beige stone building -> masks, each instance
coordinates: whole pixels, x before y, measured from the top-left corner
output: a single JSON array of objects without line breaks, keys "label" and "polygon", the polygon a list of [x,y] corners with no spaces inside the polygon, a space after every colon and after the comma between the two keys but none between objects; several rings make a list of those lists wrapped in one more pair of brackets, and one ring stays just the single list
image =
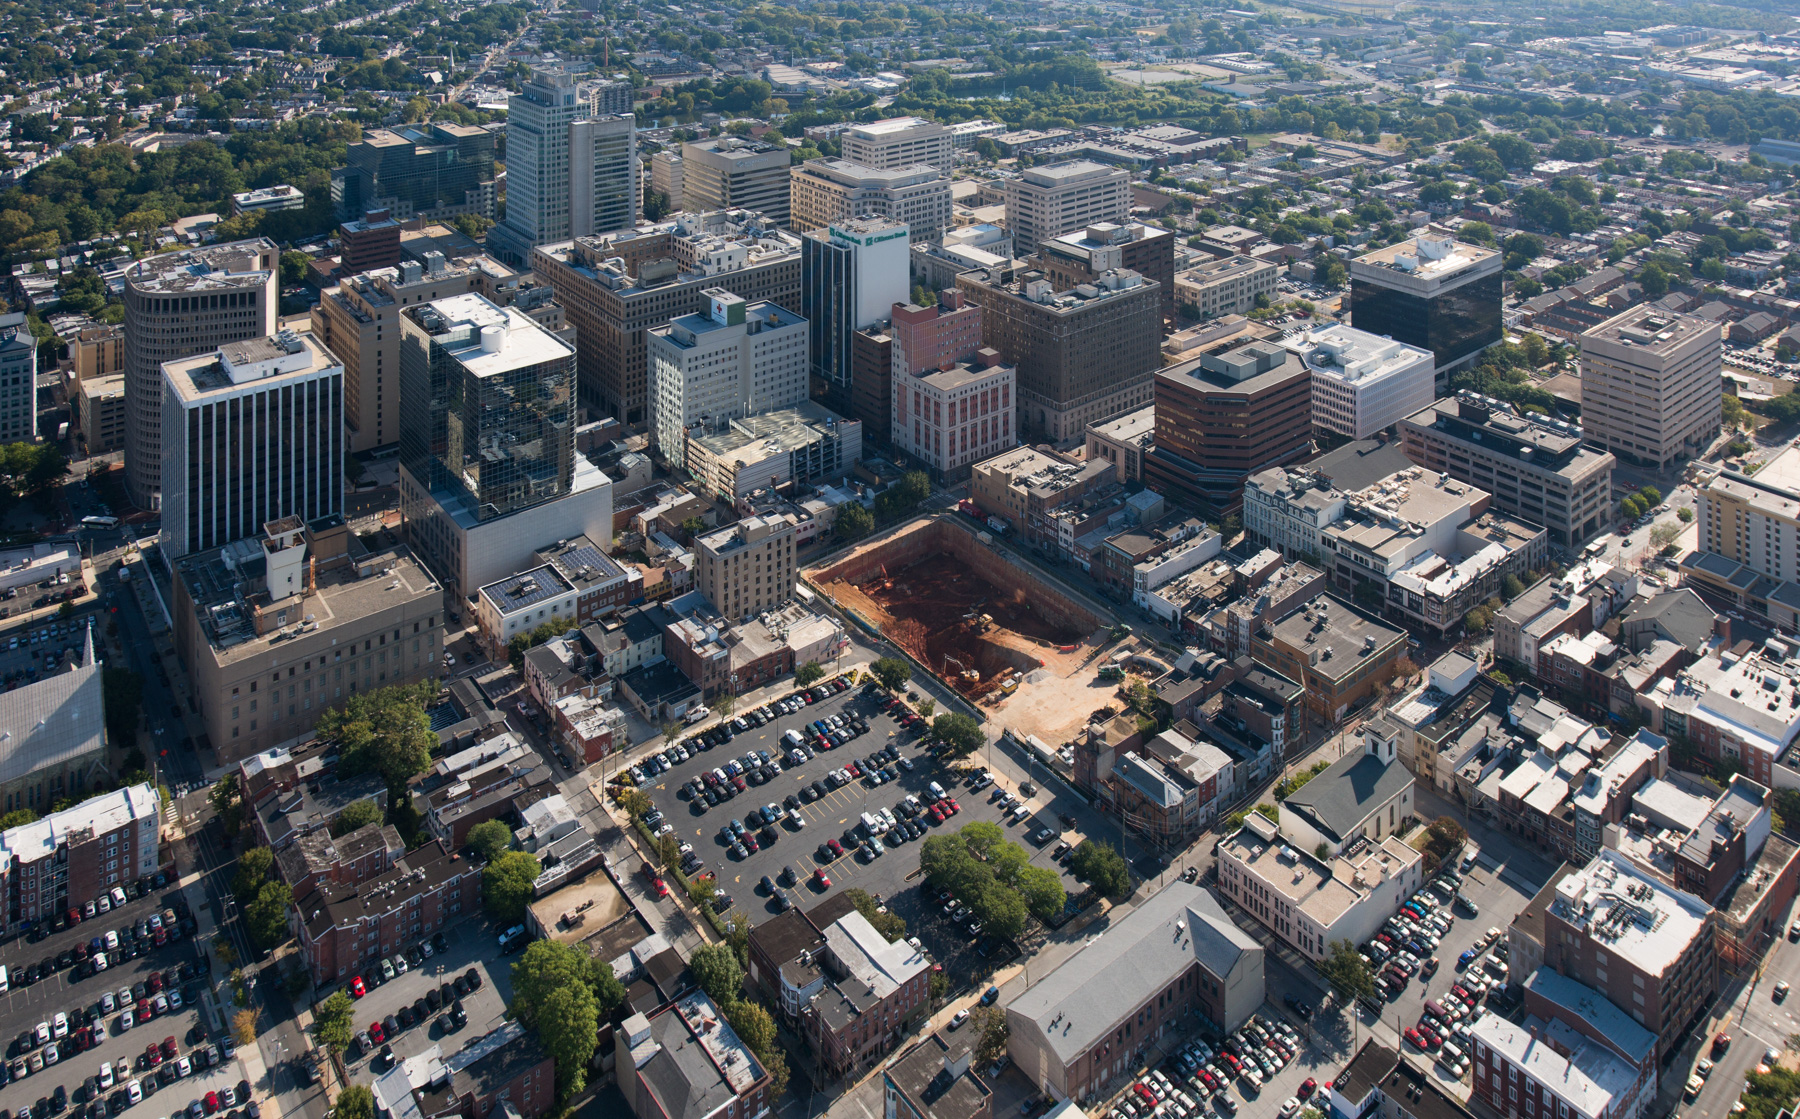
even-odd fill
[{"label": "beige stone building", "polygon": [[1007,225],[1014,237],[1015,251],[1027,255],[1043,240],[1101,223],[1125,224],[1129,219],[1131,202],[1129,175],[1123,168],[1111,167],[1087,160],[1073,160],[1030,168],[1003,184]]},{"label": "beige stone building", "polygon": [[728,619],[744,619],[785,603],[792,597],[795,583],[795,553],[796,521],[791,515],[754,516],[700,536],[694,542],[696,588]]},{"label": "beige stone building", "polygon": [[1210,261],[1180,273],[1174,278],[1175,302],[1185,313],[1203,319],[1232,314],[1243,314],[1256,307],[1256,297],[1275,292],[1279,270],[1274,264],[1247,256],[1236,255]]},{"label": "beige stone building", "polygon": [[855,125],[845,130],[839,137],[840,149],[846,159],[870,168],[889,170],[925,164],[944,169],[950,168],[954,163],[955,137],[949,126],[915,117],[901,117]]},{"label": "beige stone building", "polygon": [[120,373],[106,375],[92,375],[81,380],[76,400],[77,421],[88,456],[96,456],[124,449],[126,414],[124,376]]},{"label": "beige stone building", "polygon": [[[303,525],[294,517],[265,526],[264,536],[186,556],[175,562],[173,615],[177,647],[190,676],[210,741],[220,761],[228,763],[310,735],[320,713],[360,692],[436,677],[439,670],[446,605],[440,583],[404,546],[371,550],[349,529],[340,515]],[[261,578],[245,578],[254,561],[264,565]]]},{"label": "beige stone building", "polygon": [[819,229],[861,218],[879,218],[908,225],[912,242],[936,240],[952,224],[954,207],[950,179],[936,168],[922,164],[883,170],[840,160],[815,160],[793,166],[790,185],[792,214],[789,227],[797,231]]},{"label": "beige stone building", "polygon": [[84,328],[69,343],[69,358],[75,378],[84,382],[90,377],[123,374],[125,367],[125,331],[122,323]]},{"label": "beige stone building", "polygon": [[1667,469],[1703,452],[1721,428],[1723,334],[1719,322],[1674,313],[1655,305],[1639,305],[1579,335],[1583,437],[1591,444],[1602,447],[1626,462],[1655,469]]},{"label": "beige stone building", "polygon": [[682,145],[682,183],[685,209],[710,210],[744,209],[762,213],[778,225],[786,225],[790,215],[789,190],[790,157],[786,146],[730,136]]}]

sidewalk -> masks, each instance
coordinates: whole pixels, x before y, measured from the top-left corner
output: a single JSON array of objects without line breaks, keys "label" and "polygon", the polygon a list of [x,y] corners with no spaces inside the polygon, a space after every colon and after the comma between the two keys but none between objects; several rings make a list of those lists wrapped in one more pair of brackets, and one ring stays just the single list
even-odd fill
[{"label": "sidewalk", "polygon": [[[193,848],[194,839],[184,838],[174,842],[177,882],[184,893],[198,926],[194,942],[199,951],[211,953],[213,939],[220,934],[206,897],[202,878]],[[269,1091],[267,1071],[259,1045],[238,1045],[233,1058],[241,1062],[245,1079],[251,1084],[253,1096],[261,1103],[273,1103],[273,1093]],[[221,1005],[221,991],[227,984],[226,980],[217,979],[209,972],[207,985],[202,996],[202,1012],[207,1028],[228,1035],[232,1033],[230,1015],[236,1008],[229,1004]]]}]

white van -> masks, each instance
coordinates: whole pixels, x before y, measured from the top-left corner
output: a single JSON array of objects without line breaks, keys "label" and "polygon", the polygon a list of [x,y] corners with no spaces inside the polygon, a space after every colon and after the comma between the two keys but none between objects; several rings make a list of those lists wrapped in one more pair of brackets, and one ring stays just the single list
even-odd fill
[{"label": "white van", "polygon": [[886,829],[885,825],[881,820],[867,812],[863,812],[860,817],[860,824],[866,836],[873,838],[882,834]]},{"label": "white van", "polygon": [[784,733],[783,738],[789,745],[797,748],[805,745],[805,740],[796,729],[790,728]]}]

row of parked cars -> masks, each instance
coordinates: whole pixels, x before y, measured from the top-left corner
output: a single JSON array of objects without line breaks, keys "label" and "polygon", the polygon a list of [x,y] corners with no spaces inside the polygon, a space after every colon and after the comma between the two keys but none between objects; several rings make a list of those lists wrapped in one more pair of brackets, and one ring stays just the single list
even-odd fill
[{"label": "row of parked cars", "polygon": [[403,1006],[383,1019],[370,1022],[366,1029],[357,1033],[353,1042],[355,1051],[350,1056],[355,1059],[379,1050],[386,1056],[391,1056],[391,1041],[407,1029],[426,1024],[434,1014],[441,1010],[446,1011],[440,1023],[448,1033],[461,1028],[467,1023],[467,1014],[461,998],[480,988],[482,980],[478,969],[470,968],[462,975],[429,990],[410,1006]]},{"label": "row of parked cars", "polygon": [[[1235,1081],[1245,1099],[1260,1091],[1265,1081],[1293,1060],[1300,1048],[1298,1033],[1285,1021],[1253,1015],[1243,1027],[1229,1035],[1216,1050],[1199,1039],[1188,1043],[1169,1057],[1164,1069],[1152,1070],[1131,1085],[1111,1112],[1108,1119],[1147,1119],[1151,1116],[1196,1119],[1205,1113],[1209,1099],[1218,1115],[1231,1116],[1239,1109],[1228,1088]],[[1290,1119],[1319,1087],[1310,1077],[1281,1108],[1282,1119]]]},{"label": "row of parked cars", "polygon": [[641,787],[652,778],[693,757],[696,753],[713,749],[732,741],[737,735],[765,725],[781,715],[793,713],[849,687],[849,681],[840,677],[719,722],[713,727],[689,737],[643,759],[625,771],[632,784]]},{"label": "row of parked cars", "polygon": [[353,998],[361,999],[370,991],[407,973],[410,969],[422,966],[424,961],[447,951],[447,943],[441,931],[409,947],[389,958],[380,958],[377,964],[368,968],[362,975],[352,977],[348,987]]}]

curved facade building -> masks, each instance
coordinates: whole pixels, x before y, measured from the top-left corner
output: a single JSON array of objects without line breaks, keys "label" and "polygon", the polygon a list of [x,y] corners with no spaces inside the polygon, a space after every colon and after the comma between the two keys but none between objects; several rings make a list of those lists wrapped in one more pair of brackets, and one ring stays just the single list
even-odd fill
[{"label": "curved facade building", "polygon": [[127,270],[124,280],[125,461],[127,489],[132,502],[141,509],[158,509],[161,503],[163,363],[218,350],[223,346],[277,333],[279,248],[265,237],[148,257]]}]

